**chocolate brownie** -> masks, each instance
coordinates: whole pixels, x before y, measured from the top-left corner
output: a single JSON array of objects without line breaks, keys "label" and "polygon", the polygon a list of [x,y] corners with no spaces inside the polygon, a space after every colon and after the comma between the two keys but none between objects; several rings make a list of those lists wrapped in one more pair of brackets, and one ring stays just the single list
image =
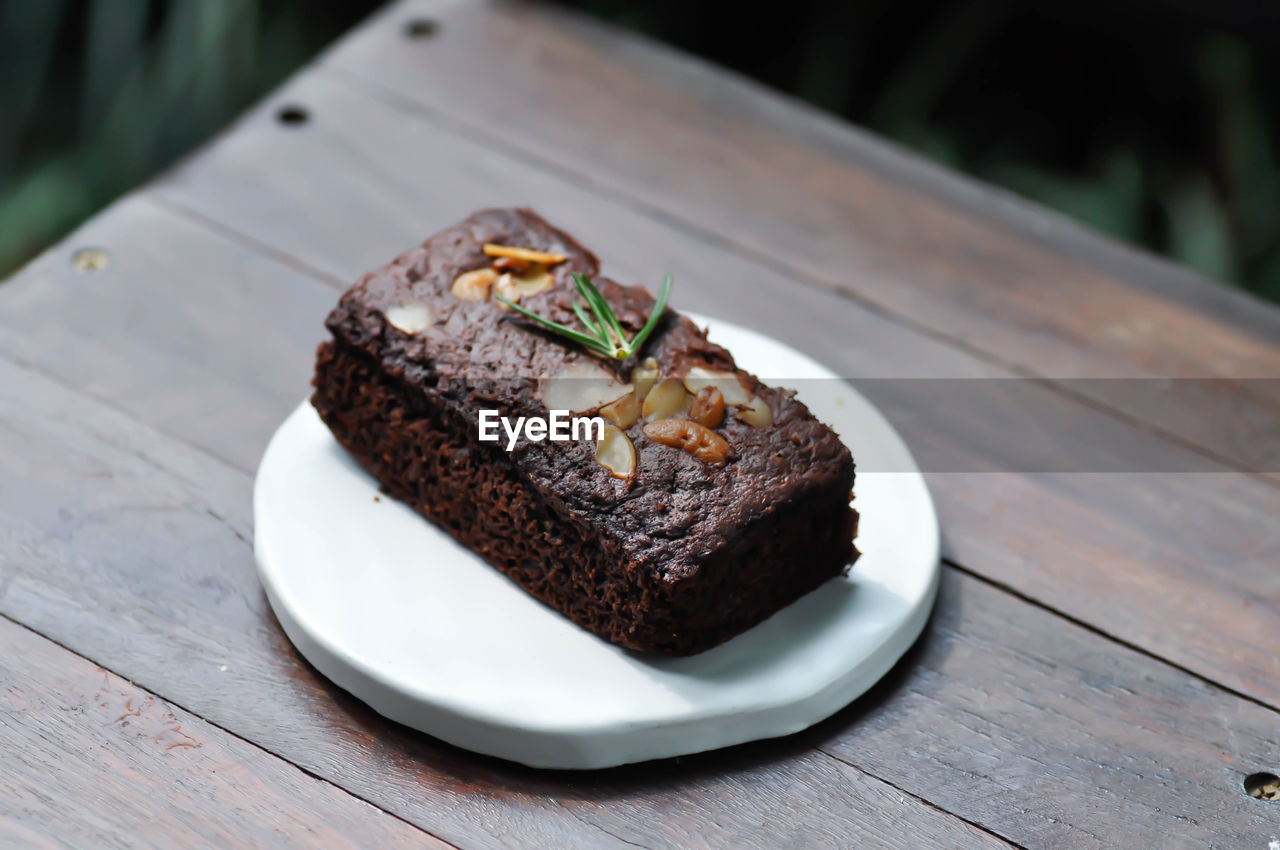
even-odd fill
[{"label": "chocolate brownie", "polygon": [[[344,294],[326,322],[334,338],[319,347],[312,403],[341,445],[390,493],[442,528],[543,602],[597,636],[632,649],[672,655],[697,654],[746,630],[847,568],[853,559],[857,516],[849,504],[855,465],[843,442],[788,391],[769,387],[736,367],[733,358],[688,319],[668,308],[641,350],[624,361],[603,358],[500,304],[494,292],[565,326],[577,327],[575,271],[593,280],[630,337],[643,326],[655,303],[648,291],[600,277],[596,256],[528,209],[492,209],[475,214],[361,279]],[[504,417],[547,417],[549,406],[608,421],[604,438],[556,442],[520,436],[509,452],[505,432],[497,443],[479,440],[480,410],[495,410]]]}]

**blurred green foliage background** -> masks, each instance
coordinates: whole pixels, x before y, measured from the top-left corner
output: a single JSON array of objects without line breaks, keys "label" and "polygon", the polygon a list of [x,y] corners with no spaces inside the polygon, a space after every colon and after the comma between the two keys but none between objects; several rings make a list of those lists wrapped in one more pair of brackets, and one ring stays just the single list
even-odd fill
[{"label": "blurred green foliage background", "polygon": [[[679,46],[860,124],[933,159],[1030,198],[1119,237],[1280,302],[1280,2],[1241,0],[1083,0],[1054,7],[1017,0],[802,0],[783,6],[722,2],[672,3],[655,0],[560,0],[591,14]],[[378,4],[359,0],[0,0],[0,274],[5,273],[117,196],[206,138]]]},{"label": "blurred green foliage background", "polygon": [[146,179],[207,138],[379,4],[325,0],[0,0],[0,277],[8,273],[122,193]]}]

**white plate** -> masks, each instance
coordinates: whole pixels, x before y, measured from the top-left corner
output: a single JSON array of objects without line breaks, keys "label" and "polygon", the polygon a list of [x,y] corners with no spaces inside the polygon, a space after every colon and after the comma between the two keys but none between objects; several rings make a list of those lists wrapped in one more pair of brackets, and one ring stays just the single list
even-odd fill
[{"label": "white plate", "polygon": [[281,425],[267,448],[254,485],[255,549],[261,579],[280,623],[297,648],[322,673],[391,719],[471,750],[545,768],[598,768],[695,752],[796,732],[826,718],[866,691],[890,669],[921,632],[936,594],[940,534],[929,493],[905,445],[884,417],[857,392],[810,358],[752,331],[711,320],[711,337],[734,353],[743,369],[801,388],[800,397],[844,438],[860,467],[908,472],[858,472],[855,486],[861,556],[848,578],[830,581],[758,626],[710,651],[689,658],[665,659],[639,655],[605,643],[544,606],[403,504],[378,494],[377,484],[339,447],[308,403],[301,406]]}]

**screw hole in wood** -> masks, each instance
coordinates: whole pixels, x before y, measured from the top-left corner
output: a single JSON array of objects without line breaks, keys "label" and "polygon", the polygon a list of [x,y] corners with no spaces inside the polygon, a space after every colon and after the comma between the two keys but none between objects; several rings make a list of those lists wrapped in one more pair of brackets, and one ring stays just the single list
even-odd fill
[{"label": "screw hole in wood", "polygon": [[1272,773],[1264,772],[1252,773],[1244,779],[1243,785],[1244,789],[1250,796],[1267,801],[1280,801],[1280,777]]},{"label": "screw hole in wood", "polygon": [[289,126],[298,126],[307,123],[309,119],[309,113],[305,108],[295,105],[287,105],[279,109],[276,116],[278,121],[283,124]]},{"label": "screw hole in wood", "polygon": [[405,36],[411,39],[424,39],[436,35],[439,29],[439,25],[437,21],[427,18],[416,18],[408,21],[404,27]]}]

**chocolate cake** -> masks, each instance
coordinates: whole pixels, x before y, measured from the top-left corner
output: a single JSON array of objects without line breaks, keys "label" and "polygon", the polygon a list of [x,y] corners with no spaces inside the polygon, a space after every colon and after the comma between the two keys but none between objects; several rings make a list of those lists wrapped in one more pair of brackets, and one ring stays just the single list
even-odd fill
[{"label": "chocolate cake", "polygon": [[[855,465],[845,445],[787,390],[772,388],[736,368],[733,358],[688,319],[667,308],[640,350],[622,360],[602,357],[510,308],[511,303],[562,325],[585,330],[575,272],[592,280],[629,337],[641,330],[655,307],[648,291],[601,278],[595,255],[528,209],[496,209],[479,212],[356,282],[326,320],[333,339],[319,346],[312,403],[339,442],[391,494],[455,537],[534,596],[582,627],[623,647],[669,655],[697,654],[744,631],[846,569],[853,559],[857,515],[849,505]],[[495,410],[507,418],[548,416],[549,407],[608,422],[601,438],[554,442],[523,433],[508,452],[507,432],[496,443],[480,440],[480,411]]]}]

